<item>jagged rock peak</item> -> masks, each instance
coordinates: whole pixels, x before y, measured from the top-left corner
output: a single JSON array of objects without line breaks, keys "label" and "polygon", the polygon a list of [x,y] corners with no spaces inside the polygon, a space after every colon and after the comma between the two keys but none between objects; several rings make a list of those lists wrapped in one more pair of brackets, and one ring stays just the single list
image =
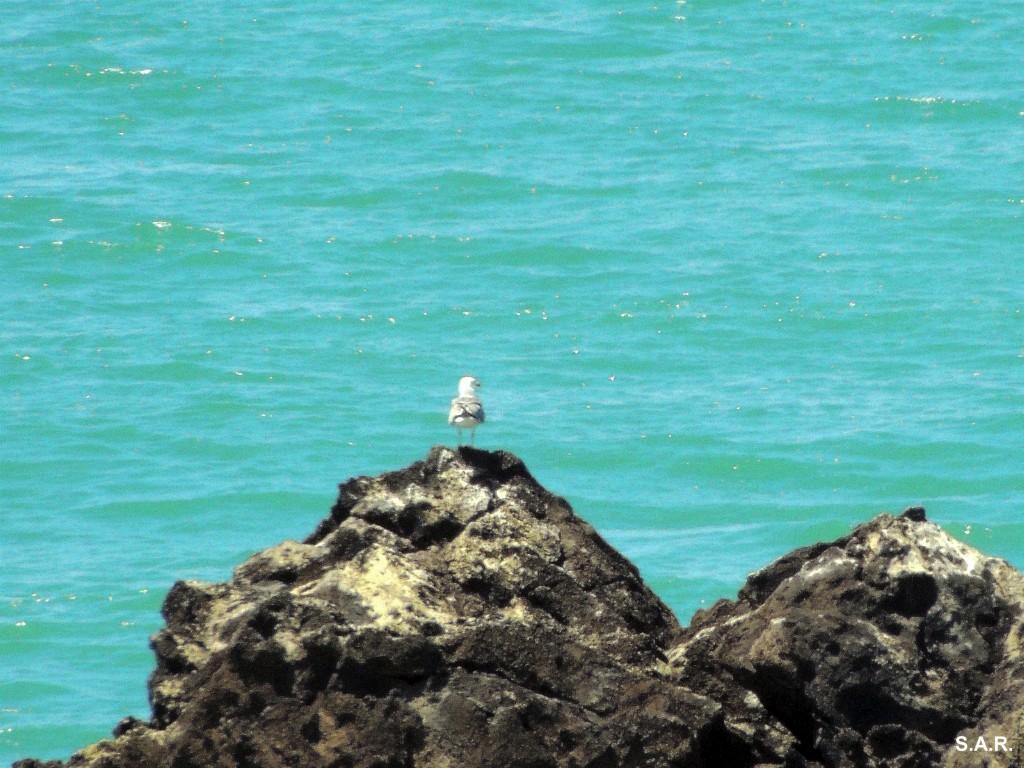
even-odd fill
[{"label": "jagged rock peak", "polygon": [[[303,542],[289,541],[257,553],[237,567],[229,583],[178,582],[162,606],[167,625],[151,639],[158,663],[149,683],[153,720],[122,722],[114,740],[92,746],[72,757],[69,767],[109,768],[419,766],[619,766],[649,754],[685,750],[698,734],[648,695],[662,684],[659,669],[681,630],[669,610],[643,583],[635,567],[616,552],[560,498],[542,488],[512,453],[435,447],[424,460],[399,471],[345,481],[329,517]],[[672,705],[677,712],[712,705],[682,691]]]},{"label": "jagged rock peak", "polygon": [[898,516],[882,514],[841,539],[796,550],[750,576],[735,601],[721,601],[695,616],[682,642],[669,652],[679,681],[725,705],[727,728],[758,747],[747,756],[754,762],[790,765],[797,755],[809,765],[915,767],[977,765],[977,756],[956,750],[956,736],[983,732],[1008,736],[1018,733],[1024,702],[1020,647],[1024,629],[1024,577],[1004,561],[986,556],[927,521],[923,508],[913,507]]}]

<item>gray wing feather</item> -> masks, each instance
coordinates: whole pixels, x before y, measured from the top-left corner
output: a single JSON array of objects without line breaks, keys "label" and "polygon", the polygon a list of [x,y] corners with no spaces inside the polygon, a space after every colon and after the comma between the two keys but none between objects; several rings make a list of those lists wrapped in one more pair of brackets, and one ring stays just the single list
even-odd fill
[{"label": "gray wing feather", "polygon": [[455,419],[461,416],[475,419],[480,423],[484,423],[485,419],[484,409],[481,402],[477,398],[457,397],[452,400],[448,419],[449,423],[453,423]]}]

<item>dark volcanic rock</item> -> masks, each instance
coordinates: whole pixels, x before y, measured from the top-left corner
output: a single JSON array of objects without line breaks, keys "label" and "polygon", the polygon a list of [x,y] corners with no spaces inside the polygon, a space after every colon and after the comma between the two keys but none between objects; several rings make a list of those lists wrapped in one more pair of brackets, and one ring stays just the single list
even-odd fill
[{"label": "dark volcanic rock", "polygon": [[684,640],[670,654],[679,681],[724,705],[728,730],[755,747],[756,759],[763,763],[792,765],[925,767],[940,765],[979,765],[978,756],[955,751],[955,738],[969,732],[974,746],[978,732],[1011,737],[1017,733],[1024,707],[1020,657],[1024,580],[1018,571],[955,540],[924,518],[924,509],[912,508],[899,517],[882,515],[839,540],[798,550],[750,576],[735,602],[722,601],[695,616]]},{"label": "dark volcanic rock", "polygon": [[158,663],[150,682],[153,721],[122,724],[117,739],[92,746],[72,757],[69,766],[105,768],[425,766],[579,766],[656,765],[697,753],[702,731],[692,725],[712,718],[716,705],[665,680],[665,657],[681,631],[670,611],[644,584],[635,567],[614,550],[560,498],[539,487],[520,460],[508,453],[434,448],[425,460],[398,472],[346,481],[330,515],[304,543],[287,542],[250,557],[227,584],[180,582],[171,589],[162,608],[167,624],[151,641]]},{"label": "dark volcanic rock", "polygon": [[[508,453],[434,448],[425,460],[398,472],[346,481],[329,516],[305,542],[285,542],[249,558],[226,584],[178,582],[164,601],[165,627],[151,640],[158,662],[150,682],[152,721],[123,720],[112,738],[73,755],[67,768],[509,768],[745,767],[978,765],[954,748],[956,735],[1015,735],[1024,709],[1024,666],[1020,660],[1024,590],[1021,573],[948,537],[915,509],[898,518],[883,515],[838,541],[798,550],[751,576],[735,602],[720,601],[683,631],[630,565],[558,498],[537,485],[520,460]],[[24,761],[17,768],[54,768],[61,764]]]}]

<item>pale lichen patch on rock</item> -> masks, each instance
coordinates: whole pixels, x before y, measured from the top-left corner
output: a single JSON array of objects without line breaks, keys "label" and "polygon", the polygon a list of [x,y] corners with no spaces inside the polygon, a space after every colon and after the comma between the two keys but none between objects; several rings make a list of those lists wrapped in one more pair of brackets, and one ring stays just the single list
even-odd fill
[{"label": "pale lichen patch on rock", "polygon": [[419,631],[425,622],[435,622],[447,616],[447,610],[435,597],[430,575],[409,558],[380,543],[374,543],[353,558],[328,571],[319,579],[296,588],[292,592],[298,597],[315,597],[331,602],[356,604],[367,624],[403,632]]}]

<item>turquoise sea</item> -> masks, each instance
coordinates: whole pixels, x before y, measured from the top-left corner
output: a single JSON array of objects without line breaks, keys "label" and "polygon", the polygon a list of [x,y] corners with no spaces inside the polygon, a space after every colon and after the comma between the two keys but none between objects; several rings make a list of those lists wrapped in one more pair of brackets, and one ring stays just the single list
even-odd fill
[{"label": "turquoise sea", "polygon": [[875,514],[921,503],[952,534],[1024,568],[1024,79],[1021,13],[1012,2],[673,0],[611,6],[593,0],[358,3],[254,0],[220,4],[114,0],[83,3],[4,0],[0,37],[0,765],[25,756],[60,758],[106,735],[125,714],[147,717],[148,636],[160,626],[159,604],[176,578],[224,579],[252,551],[312,532],[345,478],[402,467],[456,436],[444,420],[460,374],[476,374],[489,417],[476,444],[510,450],[632,560],[685,623],[696,608],[734,593],[748,573],[796,546],[839,536]]}]

